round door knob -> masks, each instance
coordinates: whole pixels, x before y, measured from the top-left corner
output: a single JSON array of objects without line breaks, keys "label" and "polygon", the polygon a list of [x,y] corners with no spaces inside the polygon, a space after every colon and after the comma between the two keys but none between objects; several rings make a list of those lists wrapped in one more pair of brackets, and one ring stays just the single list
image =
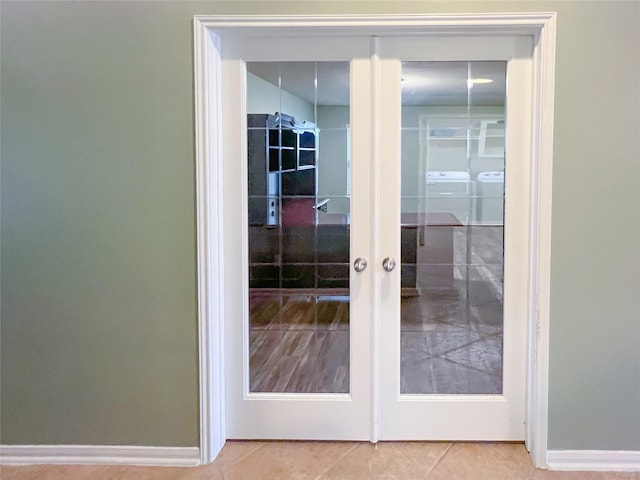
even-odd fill
[{"label": "round door knob", "polygon": [[361,272],[365,270],[367,266],[367,260],[361,257],[358,257],[354,262],[354,268],[356,272]]},{"label": "round door knob", "polygon": [[396,262],[394,258],[390,257],[387,257],[383,260],[382,265],[385,271],[390,272],[395,268]]}]

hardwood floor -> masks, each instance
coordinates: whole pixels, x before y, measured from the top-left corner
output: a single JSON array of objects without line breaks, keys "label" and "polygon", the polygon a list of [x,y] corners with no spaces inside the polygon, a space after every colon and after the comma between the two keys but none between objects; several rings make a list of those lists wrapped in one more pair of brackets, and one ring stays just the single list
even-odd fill
[{"label": "hardwood floor", "polygon": [[343,295],[293,294],[274,294],[257,291],[250,294],[250,387],[252,392],[345,393],[349,391],[349,308],[348,297]]},{"label": "hardwood floor", "polygon": [[[417,287],[414,294],[401,298],[401,392],[423,394],[494,394],[502,392],[502,227],[462,227],[454,230],[454,265],[444,269],[420,259],[425,254],[418,249]],[[346,290],[270,290],[252,289],[250,293],[250,389],[254,392],[293,392],[344,393],[349,391],[349,298]],[[443,273],[450,276],[446,283],[433,278]],[[445,288],[433,285],[450,285]]]}]

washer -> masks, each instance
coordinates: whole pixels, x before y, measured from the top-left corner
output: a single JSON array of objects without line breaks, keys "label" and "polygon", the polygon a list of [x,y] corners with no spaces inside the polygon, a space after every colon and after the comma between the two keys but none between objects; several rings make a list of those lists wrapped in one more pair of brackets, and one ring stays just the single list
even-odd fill
[{"label": "washer", "polygon": [[434,213],[448,213],[454,215],[459,222],[466,225],[470,219],[470,197],[471,187],[470,176],[467,171],[428,171],[426,175],[427,208],[427,212]]},{"label": "washer", "polygon": [[482,225],[504,225],[504,171],[485,171],[479,173],[476,178],[476,223]]}]

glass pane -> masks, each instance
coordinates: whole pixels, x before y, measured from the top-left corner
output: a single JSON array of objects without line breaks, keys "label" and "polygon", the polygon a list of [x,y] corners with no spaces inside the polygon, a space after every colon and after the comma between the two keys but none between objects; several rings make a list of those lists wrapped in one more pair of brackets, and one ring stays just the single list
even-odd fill
[{"label": "glass pane", "polygon": [[330,393],[349,393],[349,233],[350,215],[349,82],[349,62],[254,62],[247,64],[249,239],[249,383],[251,392]]},{"label": "glass pane", "polygon": [[402,66],[402,132],[401,321],[401,394],[500,394],[502,389],[503,312],[504,145],[506,62],[404,62]]}]

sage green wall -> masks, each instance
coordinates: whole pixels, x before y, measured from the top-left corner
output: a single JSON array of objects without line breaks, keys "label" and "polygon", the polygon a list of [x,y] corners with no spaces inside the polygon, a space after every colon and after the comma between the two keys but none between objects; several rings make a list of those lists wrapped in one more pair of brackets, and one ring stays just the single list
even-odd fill
[{"label": "sage green wall", "polygon": [[424,13],[558,11],[558,31],[552,259],[550,415],[549,444],[552,449],[640,450],[640,140],[640,2],[579,1],[443,2],[438,1],[310,2],[3,2],[1,7],[2,183],[2,443],[193,445],[198,444],[196,307],[191,20],[193,14],[234,13]]},{"label": "sage green wall", "polygon": [[189,17],[177,22],[167,5],[3,2],[1,31],[2,169],[2,220],[1,441],[5,444],[114,444],[188,446],[198,445],[198,403],[193,113]]}]

